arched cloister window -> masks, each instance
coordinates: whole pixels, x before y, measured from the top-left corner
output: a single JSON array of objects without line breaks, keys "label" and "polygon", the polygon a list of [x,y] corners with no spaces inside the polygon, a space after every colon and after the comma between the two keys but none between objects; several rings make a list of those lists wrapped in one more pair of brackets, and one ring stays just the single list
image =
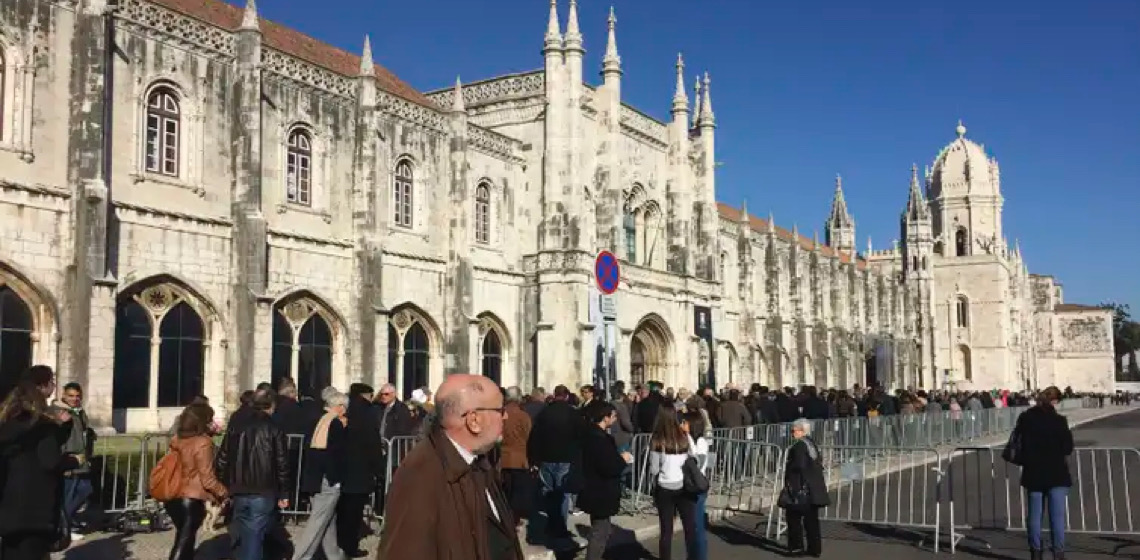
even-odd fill
[{"label": "arched cloister window", "polygon": [[147,98],[145,132],[145,171],[172,177],[178,177],[180,168],[179,153],[181,142],[181,111],[179,95],[169,86],[160,86],[153,89]]},{"label": "arched cloister window", "polygon": [[502,364],[502,344],[498,334],[493,328],[484,335],[481,347],[481,374],[486,377],[492,380],[497,384],[501,384]]},{"label": "arched cloister window", "polygon": [[969,244],[968,233],[964,227],[960,227],[955,230],[955,255],[960,257],[963,256],[968,256],[969,252]]},{"label": "arched cloister window", "polygon": [[957,351],[958,357],[956,365],[962,373],[964,379],[968,381],[972,380],[972,359],[971,352],[968,346],[964,345],[959,345]]},{"label": "arched cloister window", "polygon": [[623,219],[623,228],[625,236],[625,244],[627,252],[627,261],[634,263],[638,260],[639,256],[637,240],[638,234],[638,229],[637,225],[638,217],[635,212],[627,211]]},{"label": "arched cloister window", "polygon": [[32,364],[32,341],[33,323],[31,310],[25,301],[9,287],[0,285],[0,395],[6,395],[8,389],[15,385],[24,371]]},{"label": "arched cloister window", "polygon": [[968,299],[964,296],[958,296],[956,299],[956,325],[960,328],[969,328],[969,304]]},{"label": "arched cloister window", "polygon": [[412,163],[407,159],[402,159],[397,162],[395,169],[393,189],[393,199],[394,221],[395,225],[410,229],[413,225],[413,195],[414,179]]},{"label": "arched cloister window", "polygon": [[392,315],[389,324],[389,380],[400,388],[403,400],[409,399],[414,390],[429,385],[435,344],[438,339],[438,334],[433,325],[421,314],[411,309],[402,309]]},{"label": "arched cloister window", "polygon": [[487,182],[482,182],[476,187],[475,202],[475,234],[476,242],[483,244],[490,244],[491,205],[491,191],[490,186]]},{"label": "arched cloister window", "polygon": [[202,317],[187,294],[173,284],[157,284],[118,301],[116,313],[114,372],[112,403],[114,408],[178,407],[187,405],[204,391],[207,331]]},{"label": "arched cloister window", "polygon": [[288,202],[308,206],[312,205],[312,137],[308,131],[299,127],[291,130],[288,135],[286,150],[286,198]]},{"label": "arched cloister window", "polygon": [[317,303],[305,296],[276,306],[274,312],[273,332],[272,381],[275,387],[281,379],[288,377],[295,380],[299,394],[319,400],[321,391],[332,385],[332,376],[334,349],[334,334],[331,316]]}]

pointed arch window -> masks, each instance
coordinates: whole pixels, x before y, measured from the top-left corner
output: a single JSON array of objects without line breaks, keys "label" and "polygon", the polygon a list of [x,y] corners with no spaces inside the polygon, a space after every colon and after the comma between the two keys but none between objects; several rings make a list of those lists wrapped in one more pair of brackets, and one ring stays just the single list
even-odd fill
[{"label": "pointed arch window", "polygon": [[122,300],[117,304],[115,334],[114,378],[112,404],[114,408],[134,408],[179,407],[188,405],[194,398],[203,394],[207,339],[205,323],[180,290],[164,283],[149,288],[134,296]]},{"label": "pointed arch window", "polygon": [[334,337],[330,322],[320,310],[317,304],[308,298],[300,298],[275,307],[273,333],[272,380],[275,387],[282,378],[290,378],[296,381],[298,393],[319,400],[321,391],[332,385],[332,366],[334,351]]},{"label": "pointed arch window", "polygon": [[956,300],[956,325],[960,328],[969,328],[969,304],[968,299],[964,296],[959,296]]},{"label": "pointed arch window", "polygon": [[481,347],[481,374],[495,382],[497,384],[501,384],[502,364],[502,342],[496,330],[492,328],[488,330],[483,339]]},{"label": "pointed arch window", "polygon": [[632,211],[627,210],[623,219],[623,227],[625,235],[625,243],[627,254],[627,262],[636,262],[638,254],[637,247],[637,219],[635,215]]},{"label": "pointed arch window", "polygon": [[491,190],[489,184],[485,182],[481,182],[476,188],[475,205],[475,230],[476,242],[483,244],[490,244],[490,238]]},{"label": "pointed arch window", "polygon": [[960,257],[964,256],[968,256],[970,247],[969,246],[969,242],[967,230],[963,227],[962,227],[955,230],[955,255]]},{"label": "pointed arch window", "polygon": [[420,322],[415,322],[405,334],[403,345],[403,374],[404,398],[408,399],[414,390],[429,385],[429,370],[430,358],[428,338],[427,333]]},{"label": "pointed arch window", "polygon": [[400,159],[396,165],[394,178],[393,193],[394,222],[397,226],[405,228],[412,228],[413,222],[413,191],[414,179],[412,163],[407,159]]},{"label": "pointed arch window", "polygon": [[32,365],[32,334],[33,330],[32,315],[30,308],[16,292],[7,286],[0,286],[0,395],[7,395],[7,389],[15,385],[25,370]]},{"label": "pointed arch window", "polygon": [[403,309],[393,314],[389,322],[388,339],[388,380],[398,387],[403,399],[409,399],[414,390],[429,385],[433,350],[433,339],[429,332],[438,333],[423,315],[411,309]]},{"label": "pointed arch window", "polygon": [[309,132],[300,128],[295,128],[289,132],[287,142],[286,171],[286,198],[288,202],[306,206],[312,206],[312,138]]},{"label": "pointed arch window", "polygon": [[181,140],[181,111],[179,95],[169,86],[161,86],[154,89],[147,98],[145,141],[145,168],[147,172],[173,177],[179,176],[180,159],[179,154]]}]

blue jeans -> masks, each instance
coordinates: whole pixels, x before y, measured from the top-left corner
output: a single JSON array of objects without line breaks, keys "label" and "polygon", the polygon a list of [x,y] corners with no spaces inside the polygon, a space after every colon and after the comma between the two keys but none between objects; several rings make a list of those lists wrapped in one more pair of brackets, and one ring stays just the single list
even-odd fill
[{"label": "blue jeans", "polygon": [[262,560],[264,541],[275,512],[276,502],[272,497],[257,495],[238,495],[232,497],[233,507],[234,525],[237,531],[238,544],[234,560]]},{"label": "blue jeans", "polygon": [[571,497],[565,488],[570,469],[570,463],[541,463],[539,469],[539,475],[543,488],[544,510],[547,516],[546,527],[546,533],[548,537],[557,538],[565,538],[573,535],[567,530],[567,519],[571,505]]},{"label": "blue jeans", "polygon": [[707,492],[698,495],[696,499],[694,541],[693,547],[695,550],[696,556],[688,560],[708,560],[707,518],[706,505],[708,495]]},{"label": "blue jeans", "polygon": [[1043,503],[1047,497],[1053,552],[1065,552],[1065,530],[1067,519],[1067,498],[1069,491],[1069,487],[1055,487],[1046,492],[1027,492],[1027,515],[1026,524],[1030,549],[1035,550],[1042,550],[1042,517],[1044,512]]},{"label": "blue jeans", "polygon": [[68,476],[64,478],[63,511],[66,521],[70,527],[73,523],[76,514],[92,493],[92,484],[90,479],[84,476]]}]

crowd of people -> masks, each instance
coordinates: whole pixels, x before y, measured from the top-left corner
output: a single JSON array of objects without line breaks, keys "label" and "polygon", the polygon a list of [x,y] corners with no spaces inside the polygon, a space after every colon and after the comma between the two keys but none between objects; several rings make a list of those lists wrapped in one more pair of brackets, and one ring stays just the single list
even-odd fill
[{"label": "crowd of people", "polygon": [[[755,384],[746,393],[732,385],[693,393],[651,382],[628,389],[620,381],[607,392],[590,385],[523,392],[517,386],[504,389],[480,375],[452,375],[434,395],[428,388],[416,389],[408,403],[397,398],[397,387],[352,384],[346,394],[329,386],[316,398],[298,395],[296,384],[289,378],[242,393],[240,406],[223,425],[204,396],[187,406],[172,429],[169,450],[150,477],[150,494],[161,497],[175,531],[170,560],[192,560],[202,526],[227,528],[235,560],[274,558],[310,559],[320,552],[330,560],[365,557],[360,543],[369,529],[367,510],[384,517],[379,558],[521,559],[520,529],[525,525],[526,541],[560,550],[584,548],[587,560],[600,559],[634,470],[633,438],[640,433],[649,440],[642,463],[660,522],[660,559],[670,560],[674,518],[680,518],[689,560],[707,559],[706,510],[710,448],[714,429],[790,422],[792,435],[779,505],[787,511],[789,551],[811,556],[820,555],[818,509],[828,505],[818,446],[811,438],[812,420],[1025,406],[1048,412],[1065,394],[1053,387],[1042,393],[998,391],[965,392],[904,390],[889,393],[880,388],[774,390]],[[82,387],[71,383],[58,392],[51,368],[34,366],[0,404],[0,558],[42,560],[48,550],[64,548],[84,535],[79,514],[92,493],[90,461],[96,436],[82,408]],[[1058,473],[1054,455],[1072,453],[1070,446],[1037,446],[1023,454],[1026,468],[1030,504],[1052,503],[1067,477]],[[1017,429],[1028,443],[1060,434],[1053,417],[1036,412],[1020,417]],[[282,513],[307,510],[302,531],[293,543],[282,527]],[[388,445],[400,438],[416,442],[396,463]],[[576,515],[589,516],[587,539],[580,538],[569,526]],[[1031,548],[1040,550],[1040,523],[1030,524]],[[1129,396],[1117,395],[1114,402],[1130,402]]]}]

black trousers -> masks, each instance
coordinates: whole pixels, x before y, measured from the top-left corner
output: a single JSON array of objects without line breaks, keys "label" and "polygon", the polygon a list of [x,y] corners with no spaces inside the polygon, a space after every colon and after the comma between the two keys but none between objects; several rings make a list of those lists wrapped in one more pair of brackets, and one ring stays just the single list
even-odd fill
[{"label": "black trousers", "polygon": [[186,498],[169,501],[164,504],[165,508],[171,519],[176,529],[175,539],[169,556],[169,560],[193,560],[196,547],[196,534],[204,521],[206,514],[205,503],[201,500]]},{"label": "black trousers", "polygon": [[371,494],[360,494],[342,493],[337,503],[337,515],[336,524],[338,543],[342,551],[349,555],[358,552],[362,535],[362,521],[365,507],[371,498]]},{"label": "black trousers", "polygon": [[810,555],[818,556],[821,552],[822,544],[821,529],[819,515],[820,507],[810,507],[805,510],[794,511],[789,509],[785,511],[787,525],[788,549],[792,551],[805,551]]},{"label": "black trousers", "polygon": [[0,541],[0,560],[43,560],[49,556],[52,543],[55,537],[52,533],[16,533],[5,535]]},{"label": "black trousers", "polygon": [[685,493],[681,490],[671,490],[659,488],[655,491],[654,500],[658,512],[660,532],[658,560],[671,560],[674,523],[675,515],[680,517],[685,537],[687,556],[691,558],[698,558],[696,534],[696,497]]}]

